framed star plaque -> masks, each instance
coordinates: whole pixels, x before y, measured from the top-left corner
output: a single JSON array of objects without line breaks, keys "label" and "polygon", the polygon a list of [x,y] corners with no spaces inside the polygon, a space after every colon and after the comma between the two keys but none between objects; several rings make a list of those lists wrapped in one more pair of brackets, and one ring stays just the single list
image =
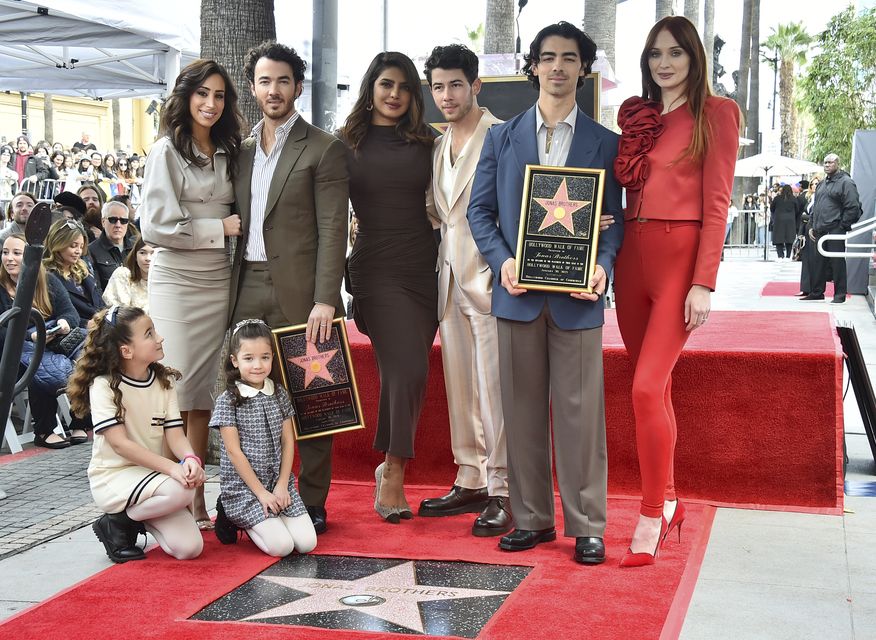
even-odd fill
[{"label": "framed star plaque", "polygon": [[272,331],[283,383],[288,392],[296,414],[293,419],[296,440],[309,439],[352,430],[365,428],[363,416],[346,331],[345,321],[340,317],[332,321],[329,338],[323,343],[312,343],[306,340],[306,324],[276,329]]},{"label": "framed star plaque", "polygon": [[548,291],[590,293],[589,280],[595,268],[600,215],[602,204],[605,170],[599,169],[526,165],[516,257],[518,288]]}]

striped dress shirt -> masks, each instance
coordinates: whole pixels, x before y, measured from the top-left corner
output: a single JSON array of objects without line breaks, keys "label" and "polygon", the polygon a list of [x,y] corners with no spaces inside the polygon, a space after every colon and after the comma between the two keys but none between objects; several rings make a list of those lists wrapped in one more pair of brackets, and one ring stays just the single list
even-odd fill
[{"label": "striped dress shirt", "polygon": [[276,128],[275,143],[269,154],[265,154],[261,142],[261,137],[264,125],[264,118],[253,129],[252,134],[255,139],[255,152],[251,183],[251,201],[249,231],[244,259],[250,262],[266,262],[267,258],[264,240],[263,229],[268,193],[277,163],[291,129],[299,117],[297,110],[285,123]]}]

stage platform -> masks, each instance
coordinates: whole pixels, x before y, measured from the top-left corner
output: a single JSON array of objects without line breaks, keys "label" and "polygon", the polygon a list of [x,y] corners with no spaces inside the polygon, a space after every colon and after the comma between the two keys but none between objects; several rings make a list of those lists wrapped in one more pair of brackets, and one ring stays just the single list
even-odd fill
[{"label": "stage platform", "polygon": [[[680,359],[673,378],[673,396],[679,432],[675,466],[676,487],[682,496],[720,505],[838,514],[842,508],[842,390],[843,370],[842,351],[829,313],[714,311],[708,324],[694,333]],[[610,494],[637,496],[639,484],[630,390],[631,366],[619,335],[614,312],[608,310],[603,334]],[[408,483],[449,487],[456,476],[451,452],[440,343],[437,338],[431,352],[429,388],[416,439],[416,457],[405,476]],[[333,479],[369,481],[381,456],[371,448],[377,419],[378,377],[370,342],[348,321],[348,329],[367,429],[336,436]]]}]

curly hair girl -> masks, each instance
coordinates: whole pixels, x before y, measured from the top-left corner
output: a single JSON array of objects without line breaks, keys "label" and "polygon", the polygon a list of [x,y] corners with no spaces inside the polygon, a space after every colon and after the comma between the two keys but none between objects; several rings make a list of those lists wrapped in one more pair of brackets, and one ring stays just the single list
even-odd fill
[{"label": "curly hair girl", "polygon": [[[133,338],[132,326],[137,320],[146,315],[141,308],[126,306],[113,307],[99,312],[94,316],[95,326],[89,331],[80,357],[67,385],[67,393],[73,413],[85,416],[90,410],[89,390],[94,380],[99,376],[106,375],[110,376],[110,387],[113,392],[113,401],[117,410],[116,419],[120,422],[124,422],[125,414],[122,404],[122,394],[119,388],[122,378],[122,361],[121,346],[132,344]],[[181,376],[180,372],[154,361],[150,366],[162,388],[167,389],[171,387],[171,380],[178,380]]]}]

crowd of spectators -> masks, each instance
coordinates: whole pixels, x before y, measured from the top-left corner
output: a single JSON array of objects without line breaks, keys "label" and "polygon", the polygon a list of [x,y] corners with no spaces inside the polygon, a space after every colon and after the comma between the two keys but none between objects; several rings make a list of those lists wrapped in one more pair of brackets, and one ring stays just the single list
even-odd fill
[{"label": "crowd of spectators", "polygon": [[792,184],[781,182],[773,185],[767,190],[760,193],[745,194],[740,200],[732,203],[737,210],[735,215],[728,215],[728,227],[726,243],[733,245],[752,245],[761,246],[768,241],[775,246],[778,259],[790,259],[791,246],[800,230],[819,179],[815,177],[811,181],[801,180]]},{"label": "crowd of spectators", "polygon": [[[52,205],[52,224],[44,243],[45,249],[34,300],[34,309],[44,318],[47,329],[47,347],[28,392],[34,423],[35,445],[56,449],[86,442],[91,416],[70,419],[63,436],[56,433],[58,398],[62,394],[94,313],[114,303],[147,307],[146,285],[153,249],[143,243],[136,219],[136,208],[143,174],[139,156],[98,152],[86,133],[69,151],[59,143],[37,142],[35,149],[24,135],[15,140],[15,147],[0,146],[0,197],[5,215],[0,226],[0,314],[12,306],[26,244],[24,227],[35,205],[42,200]],[[26,334],[21,363],[22,370],[31,360],[35,335],[33,328]],[[0,329],[0,349],[7,335]]]},{"label": "crowd of spectators", "polygon": [[56,195],[64,191],[76,193],[83,185],[90,184],[99,187],[107,200],[113,196],[128,195],[136,205],[140,198],[140,189],[143,179],[143,164],[138,154],[114,153],[100,153],[86,132],[81,139],[68,148],[60,142],[37,141],[35,145],[24,135],[18,136],[13,143],[0,143],[0,204],[4,209],[15,194],[20,191],[30,192],[42,200],[50,200]]}]

